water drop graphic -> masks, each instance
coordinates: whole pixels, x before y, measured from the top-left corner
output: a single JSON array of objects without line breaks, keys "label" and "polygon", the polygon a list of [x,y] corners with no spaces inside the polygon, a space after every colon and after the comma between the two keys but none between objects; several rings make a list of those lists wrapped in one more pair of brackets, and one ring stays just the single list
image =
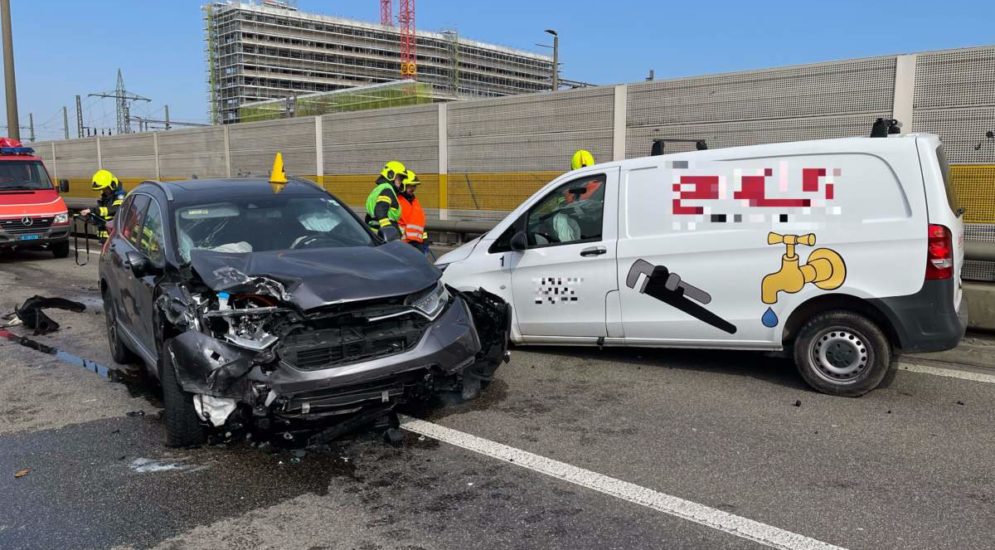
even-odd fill
[{"label": "water drop graphic", "polygon": [[763,315],[761,320],[764,326],[771,328],[777,326],[778,322],[778,318],[774,311],[769,307]]}]

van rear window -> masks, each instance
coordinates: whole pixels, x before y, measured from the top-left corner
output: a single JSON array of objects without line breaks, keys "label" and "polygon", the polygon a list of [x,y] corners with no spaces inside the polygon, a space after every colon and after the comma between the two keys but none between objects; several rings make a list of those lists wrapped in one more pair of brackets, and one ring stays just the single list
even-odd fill
[{"label": "van rear window", "polygon": [[959,216],[963,213],[960,206],[956,191],[952,183],[949,166],[943,145],[940,145],[936,150],[936,154],[942,175],[947,198],[950,209]]}]

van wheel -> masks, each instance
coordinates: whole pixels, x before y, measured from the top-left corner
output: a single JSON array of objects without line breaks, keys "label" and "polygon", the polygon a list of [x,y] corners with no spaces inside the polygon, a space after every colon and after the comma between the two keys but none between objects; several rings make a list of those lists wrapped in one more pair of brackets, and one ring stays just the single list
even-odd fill
[{"label": "van wheel", "polygon": [[116,312],[109,290],[104,290],[102,294],[107,337],[112,359],[119,364],[127,364],[132,363],[138,360],[136,355],[127,348],[120,338],[118,323],[116,317]]},{"label": "van wheel", "polygon": [[843,311],[833,311],[817,315],[804,325],[800,331],[794,345],[794,356],[796,365],[803,379],[813,388],[826,394],[854,397],[860,396],[877,387],[893,367],[891,345],[883,332],[872,322],[859,314]]},{"label": "van wheel", "polygon": [[193,402],[193,395],[185,391],[181,388],[177,379],[171,355],[168,351],[168,342],[163,342],[160,360],[161,367],[160,378],[163,396],[164,414],[166,429],[166,446],[171,447],[189,447],[201,445],[206,442],[207,434],[206,427],[198,417]]},{"label": "van wheel", "polygon": [[50,249],[55,257],[60,259],[68,257],[70,249],[68,240],[63,241],[59,242],[50,245]]}]

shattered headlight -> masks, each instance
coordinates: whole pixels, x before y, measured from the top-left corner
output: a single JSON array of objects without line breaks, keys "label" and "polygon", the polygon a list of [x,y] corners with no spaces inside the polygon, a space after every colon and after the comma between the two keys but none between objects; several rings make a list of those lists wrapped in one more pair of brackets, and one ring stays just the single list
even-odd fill
[{"label": "shattered headlight", "polygon": [[410,300],[408,305],[416,309],[430,319],[434,319],[444,310],[450,299],[450,294],[443,283],[437,283],[435,288]]}]

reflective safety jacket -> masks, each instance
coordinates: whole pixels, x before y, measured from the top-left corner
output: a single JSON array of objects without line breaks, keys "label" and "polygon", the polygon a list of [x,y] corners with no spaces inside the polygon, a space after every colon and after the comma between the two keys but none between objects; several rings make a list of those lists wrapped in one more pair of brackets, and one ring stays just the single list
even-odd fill
[{"label": "reflective safety jacket", "polygon": [[99,220],[99,228],[98,237],[105,240],[109,235],[106,226],[108,222],[112,221],[115,217],[119,208],[123,202],[125,197],[125,191],[119,187],[111,187],[103,191],[97,202],[97,208],[92,211]]},{"label": "reflective safety jacket", "polygon": [[373,230],[378,231],[383,238],[388,241],[401,239],[401,235],[398,223],[401,214],[401,210],[396,191],[392,183],[381,177],[366,200],[366,222]]},{"label": "reflective safety jacket", "polygon": [[409,196],[403,193],[398,196],[401,209],[399,224],[402,235],[402,239],[406,242],[422,243],[427,240],[428,236],[425,228],[426,220],[426,215],[424,210],[415,196]]}]

